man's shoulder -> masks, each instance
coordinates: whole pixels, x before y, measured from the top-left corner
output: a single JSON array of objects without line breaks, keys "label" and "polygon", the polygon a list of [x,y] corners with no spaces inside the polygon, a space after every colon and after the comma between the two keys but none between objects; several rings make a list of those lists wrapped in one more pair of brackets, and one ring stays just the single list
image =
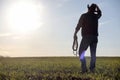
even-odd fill
[{"label": "man's shoulder", "polygon": [[92,16],[97,17],[99,15],[91,13],[90,13],[86,12],[88,13],[84,13],[80,16],[86,17],[85,16],[89,17],[87,16]]},{"label": "man's shoulder", "polygon": [[85,17],[86,13],[84,13],[82,14],[81,15],[82,18]]},{"label": "man's shoulder", "polygon": [[84,13],[80,16],[84,16],[88,14],[87,13]]}]

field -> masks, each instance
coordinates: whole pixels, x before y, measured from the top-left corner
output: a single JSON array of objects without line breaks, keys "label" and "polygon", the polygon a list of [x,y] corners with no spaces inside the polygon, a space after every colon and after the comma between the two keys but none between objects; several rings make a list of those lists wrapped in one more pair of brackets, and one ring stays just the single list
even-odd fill
[{"label": "field", "polygon": [[[80,68],[80,63],[78,58],[76,57],[34,57],[29,58],[25,57],[21,58],[5,58],[1,57],[0,60],[0,80],[120,80],[120,57],[97,57],[96,66],[96,71],[97,72],[93,73],[88,72],[84,74],[80,73],[81,69]],[[88,56],[87,59],[87,66],[89,67],[90,58]]]}]

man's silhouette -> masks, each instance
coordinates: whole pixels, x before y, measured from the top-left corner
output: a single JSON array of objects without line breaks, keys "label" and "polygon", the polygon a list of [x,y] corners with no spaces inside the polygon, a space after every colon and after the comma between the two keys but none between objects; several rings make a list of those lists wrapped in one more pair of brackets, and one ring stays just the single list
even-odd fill
[{"label": "man's silhouette", "polygon": [[90,7],[88,4],[87,8],[88,6],[88,12],[81,15],[80,19],[75,30],[74,37],[74,39],[77,39],[77,33],[80,29],[81,28],[82,39],[81,42],[79,49],[79,56],[81,63],[82,72],[84,73],[87,72],[86,61],[84,56],[86,49],[87,51],[88,46],[90,46],[91,58],[90,64],[90,68],[89,68],[91,72],[94,72],[95,68],[96,56],[96,49],[98,40],[97,36],[98,38],[98,20],[101,16],[101,11],[97,5],[96,4],[92,4]]}]

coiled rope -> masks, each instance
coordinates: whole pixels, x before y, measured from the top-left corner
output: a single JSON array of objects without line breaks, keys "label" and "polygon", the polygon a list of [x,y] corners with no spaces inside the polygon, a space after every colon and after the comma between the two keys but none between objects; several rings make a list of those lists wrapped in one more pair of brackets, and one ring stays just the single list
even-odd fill
[{"label": "coiled rope", "polygon": [[77,56],[78,43],[77,37],[76,39],[74,39],[72,47],[73,51],[73,54]]}]

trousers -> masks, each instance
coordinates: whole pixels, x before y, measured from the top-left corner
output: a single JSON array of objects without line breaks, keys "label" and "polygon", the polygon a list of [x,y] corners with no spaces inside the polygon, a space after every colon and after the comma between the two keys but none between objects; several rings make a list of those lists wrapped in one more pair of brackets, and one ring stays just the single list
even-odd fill
[{"label": "trousers", "polygon": [[83,36],[80,44],[79,51],[79,56],[81,63],[81,68],[83,72],[87,70],[86,63],[85,55],[85,51],[86,51],[89,46],[90,48],[90,52],[91,56],[90,65],[89,69],[91,70],[95,69],[96,57],[96,49],[98,41],[98,37],[97,36],[93,36],[89,35],[87,36]]}]

